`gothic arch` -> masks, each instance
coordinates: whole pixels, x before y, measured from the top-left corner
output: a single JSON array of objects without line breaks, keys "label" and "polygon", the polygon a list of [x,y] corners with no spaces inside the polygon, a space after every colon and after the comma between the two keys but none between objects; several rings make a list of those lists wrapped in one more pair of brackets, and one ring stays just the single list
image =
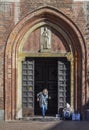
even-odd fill
[{"label": "gothic arch", "polygon": [[[17,70],[17,56],[19,48],[20,47],[21,47],[20,43],[21,40],[24,36],[30,29],[36,25],[40,26],[41,23],[46,24],[44,23],[48,24],[50,23],[53,25],[55,25],[55,29],[61,33],[63,35],[62,33],[66,34],[67,35],[63,37],[66,39],[66,37],[67,36],[69,38],[74,60],[74,72],[75,90],[75,101],[76,99],[75,105],[75,109],[80,109],[82,108],[80,107],[86,103],[86,63],[85,65],[86,59],[86,48],[84,40],[82,35],[80,31],[77,27],[73,22],[72,20],[71,20],[61,12],[55,8],[46,6],[38,9],[34,11],[29,14],[24,18],[15,26],[8,39],[5,52],[5,120],[11,120],[16,118],[16,113],[17,113],[16,109],[17,105],[16,100],[17,102],[17,92],[16,94],[17,88],[17,80],[18,76],[16,72]],[[59,30],[57,30],[56,26],[59,27]],[[79,103],[78,105],[78,100],[80,100]],[[81,96],[82,94],[82,98],[80,98]],[[60,31],[62,30],[63,32]],[[82,105],[81,103],[82,100]],[[79,108],[78,107],[79,105]]]}]

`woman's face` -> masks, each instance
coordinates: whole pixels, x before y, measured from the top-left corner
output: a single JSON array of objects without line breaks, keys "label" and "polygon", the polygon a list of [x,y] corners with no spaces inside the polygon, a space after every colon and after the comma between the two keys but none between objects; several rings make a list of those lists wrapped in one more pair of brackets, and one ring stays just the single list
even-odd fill
[{"label": "woman's face", "polygon": [[48,94],[48,92],[45,88],[43,91],[44,95]]}]

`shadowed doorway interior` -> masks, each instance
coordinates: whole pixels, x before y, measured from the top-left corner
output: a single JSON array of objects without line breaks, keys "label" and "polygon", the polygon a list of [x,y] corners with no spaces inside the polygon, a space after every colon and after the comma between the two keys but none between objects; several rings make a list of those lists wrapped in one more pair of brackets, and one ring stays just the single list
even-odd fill
[{"label": "shadowed doorway interior", "polygon": [[58,103],[58,99],[57,101],[58,96],[57,85],[57,59],[55,58],[37,58],[35,61],[35,113],[36,115],[40,115],[41,114],[39,106],[39,103],[36,101],[37,99],[36,95],[45,88],[49,89],[48,90],[48,93],[51,98],[51,99],[48,100],[48,109],[46,115],[50,115],[51,116],[56,114],[57,113]]}]

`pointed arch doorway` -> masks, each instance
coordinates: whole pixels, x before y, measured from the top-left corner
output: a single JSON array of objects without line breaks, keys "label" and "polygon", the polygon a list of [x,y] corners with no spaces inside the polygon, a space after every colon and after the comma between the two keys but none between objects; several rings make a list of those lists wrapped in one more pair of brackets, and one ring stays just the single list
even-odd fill
[{"label": "pointed arch doorway", "polygon": [[[73,109],[76,110],[82,111],[82,107],[86,102],[86,94],[85,96],[86,88],[86,84],[82,84],[85,82],[86,76],[85,71],[86,65],[84,64],[86,60],[86,50],[84,41],[82,36],[80,32],[73,22],[63,14],[61,12],[54,8],[50,7],[43,7],[39,9],[30,14],[23,19],[16,26],[11,33],[11,34],[8,40],[5,53],[5,120],[10,120],[18,118],[22,118],[22,67],[22,61],[25,61],[25,58],[28,57],[32,58],[35,57],[51,58],[52,57],[61,58],[65,57],[70,63],[70,71],[71,75],[70,80],[70,103]],[[43,51],[41,47],[42,52],[38,50],[40,44],[36,43],[40,43],[38,39],[40,37],[35,35],[36,33],[33,34],[31,33],[37,30],[37,34],[39,34],[39,28],[43,27],[44,26],[51,27],[53,33],[54,31],[54,35],[52,35],[53,40],[58,42],[52,42],[54,43],[52,48],[56,47],[54,48],[56,49],[50,50],[50,46],[47,46],[49,47],[49,51]],[[32,39],[28,39],[31,35],[31,38],[34,36],[32,35],[37,36]],[[34,45],[32,41],[36,42]],[[25,43],[30,43],[28,48],[28,45],[28,44]],[[56,35],[57,36],[56,41],[55,39]],[[29,51],[29,47],[31,50]],[[58,45],[61,44],[61,46]],[[29,42],[26,41],[28,40]]]}]

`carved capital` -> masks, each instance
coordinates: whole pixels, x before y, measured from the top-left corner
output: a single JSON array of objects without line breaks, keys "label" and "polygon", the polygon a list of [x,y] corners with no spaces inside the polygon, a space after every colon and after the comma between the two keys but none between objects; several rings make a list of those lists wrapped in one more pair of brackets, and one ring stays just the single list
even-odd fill
[{"label": "carved capital", "polygon": [[73,59],[73,54],[70,52],[69,51],[66,55],[66,56],[68,60],[68,61],[72,61]]}]

